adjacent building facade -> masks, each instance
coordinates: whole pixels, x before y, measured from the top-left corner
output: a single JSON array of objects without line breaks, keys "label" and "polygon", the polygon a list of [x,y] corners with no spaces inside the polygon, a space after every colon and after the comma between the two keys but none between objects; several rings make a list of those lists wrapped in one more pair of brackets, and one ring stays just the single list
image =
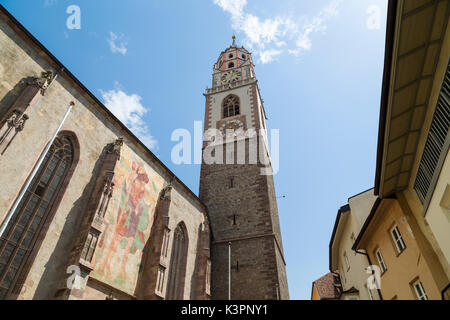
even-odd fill
[{"label": "adjacent building facade", "polygon": [[368,256],[372,264],[378,267],[376,274],[379,278],[379,288],[383,298],[387,300],[440,300],[442,290],[448,283],[448,279],[439,263],[436,255],[421,231],[411,213],[407,211],[406,204],[394,198],[377,199],[353,247],[355,251],[363,250]]},{"label": "adjacent building facade", "polygon": [[375,289],[370,288],[366,282],[372,273],[368,269],[371,265],[370,260],[364,252],[353,250],[354,243],[365,221],[371,210],[376,198],[373,194],[373,188],[349,199],[348,204],[339,209],[329,247],[330,253],[330,271],[338,275],[342,286],[340,300],[376,300],[380,299],[379,292]]},{"label": "adjacent building facade", "polygon": [[[450,126],[450,27],[449,23],[450,1],[400,1],[390,1],[389,9],[386,53],[382,95],[375,190],[375,194],[382,200],[393,198],[397,200],[412,229],[417,223],[418,230],[413,232],[419,240],[422,233],[428,245],[422,251],[422,255],[429,255],[428,264],[435,279],[438,291],[444,296],[450,282],[450,213],[449,201],[450,179],[450,161],[448,153],[450,142],[449,130]],[[445,277],[440,275],[440,268],[444,271]]]},{"label": "adjacent building facade", "polygon": [[[381,105],[375,189],[367,195],[372,199],[362,207],[358,229],[340,227],[344,209],[339,213],[330,245],[330,271],[337,271],[344,278],[360,279],[360,268],[352,272],[352,261],[338,245],[347,241],[355,253],[366,256],[372,275],[377,277],[379,299],[428,300],[450,300],[450,162],[448,153],[450,142],[450,27],[449,23],[450,1],[419,1],[389,0],[385,61]],[[341,260],[347,266],[348,274],[341,270]]]}]

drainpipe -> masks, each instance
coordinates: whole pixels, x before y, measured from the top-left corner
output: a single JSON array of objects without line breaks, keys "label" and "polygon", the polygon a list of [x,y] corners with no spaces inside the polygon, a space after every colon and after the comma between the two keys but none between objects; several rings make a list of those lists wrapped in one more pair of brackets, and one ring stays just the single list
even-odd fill
[{"label": "drainpipe", "polygon": [[[358,254],[366,256],[368,260],[369,266],[372,266],[372,263],[368,254],[364,252],[361,252],[355,249],[353,250]],[[381,290],[379,289],[377,289],[379,296],[380,300],[383,300],[382,293],[381,295]]]}]

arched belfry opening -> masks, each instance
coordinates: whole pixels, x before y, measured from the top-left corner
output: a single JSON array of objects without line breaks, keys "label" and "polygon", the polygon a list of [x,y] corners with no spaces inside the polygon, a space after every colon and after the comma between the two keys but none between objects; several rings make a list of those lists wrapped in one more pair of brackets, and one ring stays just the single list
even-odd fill
[{"label": "arched belfry opening", "polygon": [[228,95],[223,101],[223,118],[227,118],[235,116],[240,115],[240,100],[238,96],[234,95]]}]

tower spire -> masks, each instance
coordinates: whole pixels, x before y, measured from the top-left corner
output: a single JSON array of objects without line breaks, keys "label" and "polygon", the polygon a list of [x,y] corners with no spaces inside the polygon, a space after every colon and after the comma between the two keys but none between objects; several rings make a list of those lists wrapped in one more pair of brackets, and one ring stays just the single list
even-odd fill
[{"label": "tower spire", "polygon": [[233,42],[232,43],[232,47],[236,47],[236,36],[234,35],[232,36]]}]

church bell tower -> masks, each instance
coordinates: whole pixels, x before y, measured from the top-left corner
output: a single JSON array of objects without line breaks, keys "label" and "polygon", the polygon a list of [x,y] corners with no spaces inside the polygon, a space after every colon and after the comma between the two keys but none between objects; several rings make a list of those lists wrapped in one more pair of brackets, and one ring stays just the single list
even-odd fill
[{"label": "church bell tower", "polygon": [[[205,128],[203,150],[203,161],[200,180],[200,198],[208,208],[212,233],[211,254],[212,265],[211,298],[215,300],[226,300],[231,286],[231,300],[288,300],[289,295],[274,183],[266,129],[266,116],[256,77],[251,53],[243,47],[237,47],[234,36],[232,45],[221,53],[213,69],[212,88],[206,89]],[[231,261],[231,281],[229,281],[229,261]],[[229,259],[229,249],[231,249],[231,259]]]}]

